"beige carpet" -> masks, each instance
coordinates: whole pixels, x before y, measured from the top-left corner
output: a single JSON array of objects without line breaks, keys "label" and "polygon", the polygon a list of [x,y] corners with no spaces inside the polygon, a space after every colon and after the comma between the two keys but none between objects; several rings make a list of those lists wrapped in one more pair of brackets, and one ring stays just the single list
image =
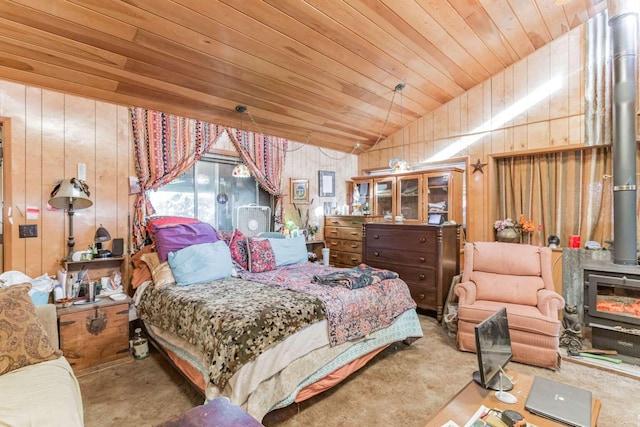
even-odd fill
[{"label": "beige carpet", "polygon": [[[431,317],[420,316],[425,337],[410,345],[396,344],[380,354],[364,368],[333,389],[302,403],[291,411],[293,415],[282,421],[267,416],[264,424],[290,427],[299,426],[423,426],[428,418],[470,380],[477,365],[475,354],[456,351],[454,341]],[[203,401],[156,351],[149,357],[79,378],[83,396],[86,426],[151,426],[172,418]],[[512,363],[508,367],[529,375],[541,375],[592,390],[603,403],[598,426],[624,426],[635,427],[640,413],[638,398],[640,391],[640,381],[586,366],[565,362],[559,372]]]}]

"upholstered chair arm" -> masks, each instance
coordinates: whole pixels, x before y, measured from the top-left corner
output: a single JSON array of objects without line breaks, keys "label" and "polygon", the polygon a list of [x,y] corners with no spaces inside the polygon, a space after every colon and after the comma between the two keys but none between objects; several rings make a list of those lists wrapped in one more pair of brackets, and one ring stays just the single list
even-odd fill
[{"label": "upholstered chair arm", "polygon": [[537,292],[538,301],[537,306],[541,313],[546,316],[552,318],[556,320],[558,319],[558,311],[564,308],[565,304],[565,301],[563,297],[554,291],[546,289],[542,289]]},{"label": "upholstered chair arm", "polygon": [[464,305],[468,305],[474,303],[476,300],[476,286],[474,282],[469,281],[465,282],[460,282],[455,285],[454,291],[458,298],[459,304]]}]

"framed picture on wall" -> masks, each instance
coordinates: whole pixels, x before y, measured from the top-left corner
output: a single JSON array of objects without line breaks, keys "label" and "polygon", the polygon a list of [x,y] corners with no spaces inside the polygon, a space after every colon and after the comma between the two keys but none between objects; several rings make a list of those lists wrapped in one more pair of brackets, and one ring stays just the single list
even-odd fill
[{"label": "framed picture on wall", "polygon": [[309,203],[309,180],[305,179],[297,179],[291,178],[290,188],[291,200],[292,203],[298,203],[300,204]]},{"label": "framed picture on wall", "polygon": [[335,197],[335,171],[327,171],[319,170],[318,175],[319,173],[319,197]]}]

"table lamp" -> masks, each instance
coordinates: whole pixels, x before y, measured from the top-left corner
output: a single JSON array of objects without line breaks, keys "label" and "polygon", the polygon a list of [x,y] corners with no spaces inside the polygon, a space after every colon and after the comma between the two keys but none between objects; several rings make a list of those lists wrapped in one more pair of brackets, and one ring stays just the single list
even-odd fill
[{"label": "table lamp", "polygon": [[89,199],[90,193],[87,184],[83,181],[76,178],[62,180],[51,192],[51,198],[47,203],[55,208],[67,210],[69,220],[68,253],[64,261],[71,261],[74,250],[75,242],[73,234],[73,218],[75,209],[85,209],[91,207],[93,202]]},{"label": "table lamp", "polygon": [[102,248],[102,243],[111,240],[110,234],[106,228],[105,229],[101,223],[96,232],[94,238],[94,242],[96,243],[97,255],[98,258],[106,258],[111,256],[111,252]]}]

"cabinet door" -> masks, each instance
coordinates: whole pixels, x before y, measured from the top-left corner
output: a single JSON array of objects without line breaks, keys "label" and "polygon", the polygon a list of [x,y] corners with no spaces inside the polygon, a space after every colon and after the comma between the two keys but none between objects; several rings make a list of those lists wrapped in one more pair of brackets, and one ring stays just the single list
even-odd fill
[{"label": "cabinet door", "polygon": [[359,211],[368,215],[371,211],[372,200],[372,194],[373,180],[354,180],[352,197],[351,204],[352,202],[353,211]]},{"label": "cabinet door", "polygon": [[425,179],[426,183],[425,188],[427,204],[426,205],[427,211],[425,217],[429,223],[441,223],[450,220],[449,209],[452,202],[449,194],[450,172],[445,173],[431,174],[425,175]]},{"label": "cabinet door", "polygon": [[413,222],[418,223],[422,221],[422,214],[421,210],[422,204],[422,175],[417,175],[413,176],[397,177],[397,206],[396,215],[400,215],[403,216],[405,222]]},{"label": "cabinet door", "polygon": [[386,178],[374,179],[374,215],[381,215],[383,216],[387,214],[394,215],[395,209],[395,177],[390,177]]}]

